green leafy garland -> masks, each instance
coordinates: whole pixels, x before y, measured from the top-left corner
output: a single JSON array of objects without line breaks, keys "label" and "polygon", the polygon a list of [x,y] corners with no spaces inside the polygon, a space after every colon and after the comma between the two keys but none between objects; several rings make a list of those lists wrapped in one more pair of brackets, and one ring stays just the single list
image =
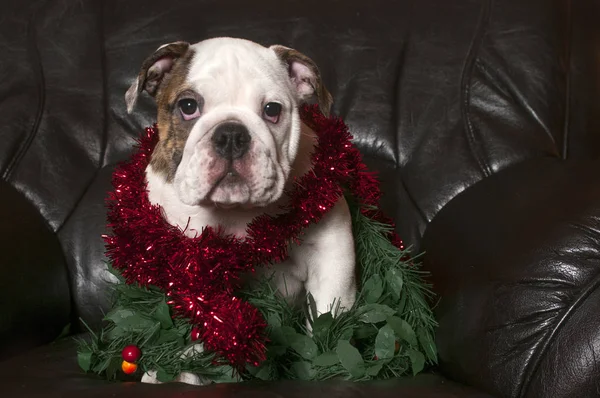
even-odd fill
[{"label": "green leafy garland", "polygon": [[[388,237],[391,227],[364,216],[357,205],[351,208],[356,248],[356,257],[361,275],[357,299],[353,308],[334,317],[330,312],[318,315],[312,297],[308,297],[309,306],[306,310],[291,307],[284,299],[275,293],[267,279],[262,280],[258,285],[244,291],[239,295],[261,311],[268,323],[269,340],[266,360],[258,367],[248,367],[245,374],[236,373],[230,366],[214,364],[215,356],[210,352],[190,349],[199,342],[191,340],[192,325],[186,320],[172,317],[163,292],[153,287],[146,288],[126,284],[118,271],[111,269],[120,281],[115,287],[115,306],[105,317],[106,326],[97,334],[88,327],[90,338],[78,340],[78,362],[83,371],[96,373],[110,379],[121,378],[122,348],[134,344],[142,350],[138,372],[157,371],[157,379],[162,382],[172,381],[182,372],[192,372],[211,382],[229,382],[253,379],[269,380],[286,379],[321,380],[336,378],[358,381],[373,379],[383,379],[421,372],[427,364],[436,364],[437,356],[434,340],[434,330],[437,324],[427,303],[433,296],[423,278],[425,274],[408,254],[391,243]],[[306,330],[305,321],[312,318],[312,334]]]}]

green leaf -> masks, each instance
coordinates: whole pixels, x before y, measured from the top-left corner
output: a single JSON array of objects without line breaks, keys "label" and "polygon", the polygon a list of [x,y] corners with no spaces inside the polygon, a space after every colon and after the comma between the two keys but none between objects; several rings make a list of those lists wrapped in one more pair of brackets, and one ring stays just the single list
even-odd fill
[{"label": "green leaf", "polygon": [[309,316],[308,318],[313,320],[319,317],[316,304],[316,302],[310,291],[307,295],[308,307],[309,312]]},{"label": "green leaf", "polygon": [[136,285],[122,284],[117,286],[117,290],[123,295],[131,299],[147,299],[152,297],[150,292],[146,288]]},{"label": "green leaf", "polygon": [[54,341],[60,340],[61,339],[71,334],[71,323],[67,323],[63,328],[60,334],[56,337]]},{"label": "green leaf", "polygon": [[107,368],[110,363],[110,358],[106,358],[106,359],[95,364],[91,369],[94,372],[98,374],[100,374],[104,372]]},{"label": "green leaf", "polygon": [[267,354],[270,356],[276,357],[285,355],[287,351],[288,347],[287,346],[275,345],[269,345]]},{"label": "green leaf", "polygon": [[305,359],[312,359],[316,357],[319,352],[318,348],[313,339],[306,335],[301,334],[297,334],[296,337],[291,344],[292,349],[293,349]]},{"label": "green leaf", "polygon": [[330,311],[326,313],[322,314],[314,321],[313,326],[313,336],[317,339],[324,339],[330,331],[330,328],[333,323],[333,317]]},{"label": "green leaf", "polygon": [[286,347],[290,347],[293,342],[299,334],[295,330],[295,329],[289,326],[282,326],[280,327],[273,327],[270,334],[270,337],[273,343]]},{"label": "green leaf", "polygon": [[279,345],[287,347],[288,346],[287,341],[285,337],[285,335],[281,329],[281,327],[272,327],[270,331],[269,332],[269,338],[273,344]]},{"label": "green leaf", "polygon": [[90,370],[91,366],[92,352],[90,351],[79,351],[77,355],[78,364],[83,371],[87,372]]},{"label": "green leaf", "polygon": [[267,381],[272,379],[272,366],[270,362],[264,362],[261,366],[257,368],[252,368],[256,370],[252,374],[258,379]]},{"label": "green leaf", "polygon": [[384,359],[393,358],[395,351],[395,345],[396,341],[395,338],[394,331],[390,325],[386,323],[379,331],[375,340],[375,355],[380,359]]},{"label": "green leaf", "polygon": [[213,370],[217,373],[209,378],[216,383],[228,383],[239,382],[240,380],[238,376],[236,376],[231,366],[227,365],[220,365],[222,366],[213,365]]},{"label": "green leaf", "polygon": [[399,315],[403,313],[405,308],[408,295],[409,294],[403,293],[405,294],[401,294],[400,300],[398,304],[394,305],[394,307]]},{"label": "green leaf", "polygon": [[332,366],[340,362],[337,353],[333,351],[329,351],[322,354],[316,357],[313,361],[313,365],[316,366],[327,367]]},{"label": "green leaf", "polygon": [[414,331],[412,327],[404,320],[396,316],[392,316],[387,319],[388,323],[394,331],[397,337],[409,343],[410,346],[414,347],[418,347],[417,343],[417,339]]},{"label": "green leaf", "polygon": [[269,326],[274,327],[280,327],[282,324],[281,317],[279,314],[275,313],[270,313],[267,318],[267,322]]},{"label": "green leaf", "polygon": [[191,338],[191,334],[192,326],[189,322],[185,321],[183,322],[185,323],[174,327],[172,330],[176,331],[180,336],[187,340]]},{"label": "green leaf", "polygon": [[382,360],[378,361],[374,364],[370,366],[366,369],[366,375],[373,377],[377,376],[377,375],[381,370],[384,364],[384,361],[380,361]]},{"label": "green leaf", "polygon": [[120,338],[125,337],[130,335],[130,332],[121,327],[115,327],[106,331],[105,332],[105,336],[107,340],[115,340]]},{"label": "green leaf", "polygon": [[381,296],[383,292],[383,282],[379,274],[374,274],[366,281],[362,288],[362,292],[364,295],[366,303],[375,303]]},{"label": "green leaf", "polygon": [[366,339],[376,335],[378,333],[378,329],[375,325],[371,324],[361,324],[356,327],[353,337],[358,340]]},{"label": "green leaf", "polygon": [[315,377],[316,371],[312,367],[310,363],[305,361],[294,362],[291,366],[291,370],[294,372],[298,379],[303,380],[311,380]]},{"label": "green leaf", "polygon": [[437,363],[437,349],[435,343],[434,338],[431,333],[430,333],[424,328],[419,328],[417,337],[421,347],[422,347],[428,360],[433,363]]},{"label": "green leaf", "polygon": [[339,338],[336,340],[348,340],[352,339],[354,333],[354,329],[352,328],[345,328],[340,334]]},{"label": "green leaf", "polygon": [[157,322],[151,327],[146,330],[147,331],[142,332],[142,342],[139,344],[142,346],[147,346],[148,344],[152,344],[156,339],[160,340],[160,333],[161,329],[160,327],[160,323]]},{"label": "green leaf", "polygon": [[385,276],[386,280],[392,291],[392,293],[395,297],[400,298],[400,294],[402,290],[404,283],[401,272],[397,269],[393,268],[387,271]]},{"label": "green leaf", "polygon": [[411,364],[413,376],[416,375],[422,371],[424,367],[425,361],[425,356],[419,351],[412,349],[409,348],[407,351],[409,357],[411,361]]},{"label": "green leaf", "polygon": [[133,310],[124,308],[117,307],[116,309],[110,312],[106,315],[106,319],[114,322],[118,326],[124,329],[128,329],[130,331],[136,331],[143,332],[147,329],[155,325],[156,322],[142,315],[137,313]]},{"label": "green leaf", "polygon": [[125,279],[118,270],[113,267],[112,264],[108,263],[107,266],[107,268],[108,272],[115,276],[121,284],[124,284],[125,283]]},{"label": "green leaf", "polygon": [[359,352],[355,347],[351,345],[349,341],[345,340],[340,340],[337,345],[336,352],[338,356],[339,360],[342,365],[352,376],[357,378],[362,377],[365,373],[365,367],[364,362]]},{"label": "green leaf", "polygon": [[360,318],[359,316],[359,321],[366,323],[378,323],[386,320],[390,316],[395,314],[395,310],[386,305],[380,304],[367,304],[359,308]]},{"label": "green leaf", "polygon": [[157,380],[163,383],[171,382],[175,379],[176,375],[172,373],[167,372],[164,368],[159,368],[156,375]]},{"label": "green leaf", "polygon": [[179,334],[177,330],[173,329],[161,329],[157,332],[159,332],[159,336],[157,340],[152,342],[153,345],[166,344],[164,343],[176,342],[178,347],[182,347],[185,345],[184,338]]},{"label": "green leaf", "polygon": [[122,361],[123,361],[122,357],[118,356],[116,356],[111,358],[106,369],[106,377],[110,380],[112,380],[116,378],[118,372],[121,368]]},{"label": "green leaf", "polygon": [[169,305],[165,301],[161,301],[157,306],[153,316],[160,322],[162,329],[167,329],[173,326],[173,321],[171,317]]}]

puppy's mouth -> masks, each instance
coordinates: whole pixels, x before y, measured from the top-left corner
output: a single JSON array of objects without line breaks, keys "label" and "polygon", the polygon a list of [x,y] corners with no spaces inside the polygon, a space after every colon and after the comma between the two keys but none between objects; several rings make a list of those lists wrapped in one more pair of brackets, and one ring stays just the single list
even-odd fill
[{"label": "puppy's mouth", "polygon": [[175,180],[179,197],[182,202],[191,206],[211,207],[225,209],[238,208],[243,210],[267,206],[278,200],[283,192],[283,184],[285,177],[275,158],[271,156],[272,151],[267,148],[260,147],[257,140],[242,156],[223,156],[215,151],[213,143],[203,141],[195,145],[191,154],[187,160],[180,165]]},{"label": "puppy's mouth", "polygon": [[249,203],[250,195],[250,191],[246,180],[232,163],[225,170],[220,177],[217,177],[207,197],[212,204],[217,208],[228,209],[239,207],[251,207]]}]

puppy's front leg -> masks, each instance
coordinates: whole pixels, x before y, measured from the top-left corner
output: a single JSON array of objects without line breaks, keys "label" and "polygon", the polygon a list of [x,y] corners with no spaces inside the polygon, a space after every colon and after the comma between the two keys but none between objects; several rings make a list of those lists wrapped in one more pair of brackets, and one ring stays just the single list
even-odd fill
[{"label": "puppy's front leg", "polygon": [[331,310],[335,310],[339,303],[340,311],[351,309],[356,299],[356,290],[355,249],[350,214],[347,203],[342,198],[336,205],[316,227],[310,234],[310,242],[308,246],[305,260],[307,265],[307,278],[305,284],[306,290],[313,296],[319,314],[325,313]]}]

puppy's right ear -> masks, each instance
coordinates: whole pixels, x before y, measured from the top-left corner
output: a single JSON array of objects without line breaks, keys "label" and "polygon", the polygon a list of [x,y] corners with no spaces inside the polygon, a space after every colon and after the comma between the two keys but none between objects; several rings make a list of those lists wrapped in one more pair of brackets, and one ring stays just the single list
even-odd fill
[{"label": "puppy's right ear", "polygon": [[131,113],[137,101],[138,97],[144,89],[152,96],[154,97],[165,75],[171,71],[174,65],[188,50],[190,45],[186,42],[178,41],[161,46],[150,56],[143,62],[141,69],[137,78],[127,91],[125,95],[125,100],[127,107],[127,112]]},{"label": "puppy's right ear", "polygon": [[316,98],[317,102],[322,113],[328,118],[333,101],[333,98],[322,82],[320,71],[315,62],[305,55],[293,49],[279,45],[274,45],[269,48],[274,51],[277,56],[287,67],[289,76],[295,87],[299,98],[302,103],[309,103],[313,97]]}]

